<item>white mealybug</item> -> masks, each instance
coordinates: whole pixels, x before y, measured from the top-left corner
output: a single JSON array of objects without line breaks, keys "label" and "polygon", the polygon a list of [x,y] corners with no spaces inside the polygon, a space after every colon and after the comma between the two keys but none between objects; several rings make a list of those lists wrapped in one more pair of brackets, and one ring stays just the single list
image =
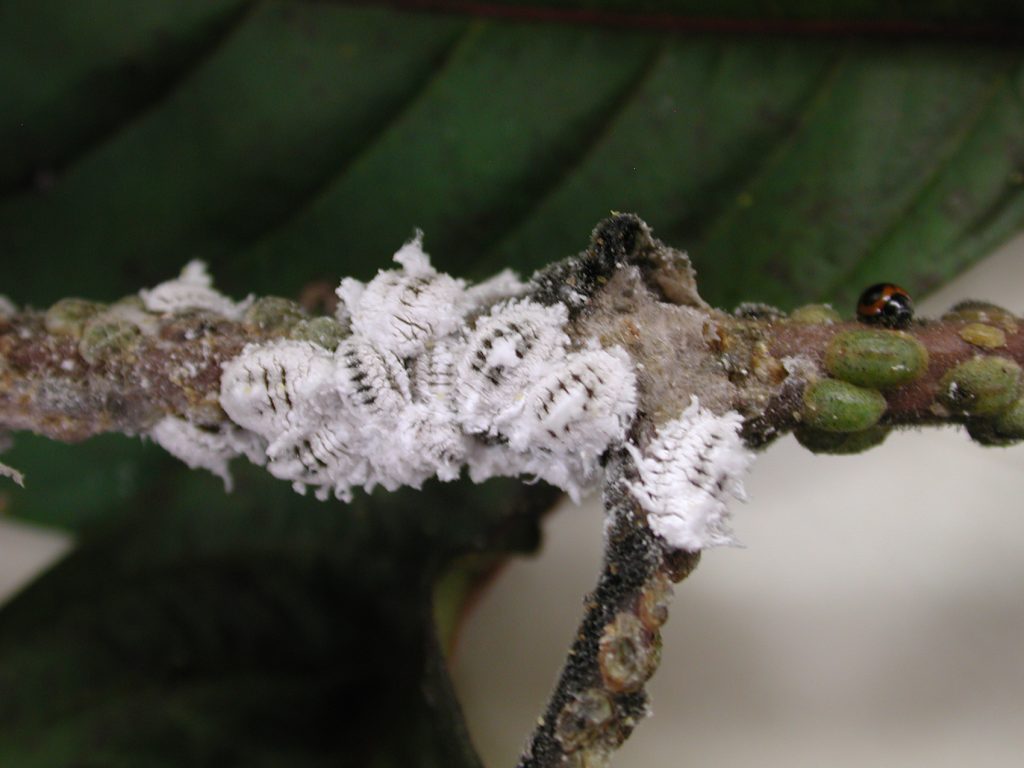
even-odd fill
[{"label": "white mealybug", "polygon": [[735,543],[729,524],[727,496],[746,500],[742,479],[753,460],[753,454],[745,445],[739,433],[743,418],[735,411],[720,416],[700,407],[697,397],[692,397],[690,406],[677,418],[661,426],[654,438],[644,451],[627,444],[641,480],[629,483],[630,490],[647,512],[649,526],[673,548],[690,551]]},{"label": "white mealybug", "polygon": [[371,475],[367,458],[359,452],[360,445],[347,424],[336,421],[316,425],[311,431],[301,428],[286,433],[277,438],[266,450],[269,458],[268,469],[275,477],[292,481],[297,488],[312,486],[317,489],[317,497],[323,499],[333,487],[337,497],[347,501],[351,499],[351,487],[365,484]]},{"label": "white mealybug", "polygon": [[161,447],[193,469],[206,469],[222,479],[226,490],[232,490],[232,480],[228,467],[230,460],[244,453],[254,463],[262,463],[262,443],[253,435],[229,426],[216,430],[203,429],[182,418],[168,415],[155,424],[148,433],[150,438]]},{"label": "white mealybug", "polygon": [[204,310],[216,313],[231,319],[240,319],[245,310],[252,302],[252,295],[238,304],[212,288],[212,279],[207,272],[205,263],[199,260],[193,260],[184,267],[178,278],[164,282],[151,289],[144,289],[139,292],[147,311],[158,313],[174,313],[189,310]]},{"label": "white mealybug", "polygon": [[461,345],[451,340],[438,340],[421,354],[411,361],[410,370],[411,389],[414,400],[448,410],[451,406],[451,399],[454,392],[457,360],[462,353]]},{"label": "white mealybug", "polygon": [[545,306],[528,299],[505,301],[494,307],[489,314],[477,319],[474,329],[468,334],[461,359],[456,368],[455,402],[460,424],[470,433],[495,434],[506,413],[520,412],[528,387],[551,371],[552,365],[564,359],[569,339],[562,329],[568,318],[564,305]]},{"label": "white mealybug", "polygon": [[[637,407],[636,381],[630,359],[622,349],[593,346],[569,353],[568,310],[563,304],[544,305],[517,295],[528,289],[508,270],[474,288],[433,270],[418,234],[394,256],[401,269],[382,272],[368,284],[346,278],[338,289],[340,318],[351,323],[351,334],[330,351],[307,341],[281,340],[248,346],[223,368],[220,403],[229,417],[261,443],[253,458],[300,491],[313,487],[318,497],[351,498],[352,488],[419,486],[429,477],[456,480],[465,464],[476,482],[495,476],[529,475],[566,489],[575,500],[593,485],[600,472],[600,457],[611,443],[624,440]],[[181,281],[200,287],[209,281],[201,268],[191,264]],[[220,467],[218,454],[211,454],[205,465]]]},{"label": "white mealybug", "polygon": [[332,353],[310,342],[288,340],[259,345],[248,345],[239,356],[225,364],[222,376],[220,402],[225,411],[234,422],[263,436],[269,441],[288,430],[302,425],[311,411],[330,409],[332,400],[338,401],[332,390],[335,366]]},{"label": "white mealybug", "polygon": [[426,403],[413,403],[402,412],[397,431],[397,443],[401,446],[400,455],[410,466],[409,480],[404,483],[418,488],[423,481],[434,475],[443,481],[450,481],[458,478],[468,450],[468,438],[456,425],[450,410]]},{"label": "white mealybug", "polygon": [[508,433],[510,446],[519,451],[540,446],[554,453],[580,457],[585,463],[595,461],[611,442],[623,439],[637,407],[636,381],[628,355],[620,347],[608,349],[591,349],[569,354],[563,364],[553,368],[545,377],[531,386],[525,397],[525,406]]},{"label": "white mealybug", "polygon": [[408,373],[402,363],[394,354],[379,350],[357,337],[351,337],[341,343],[335,353],[336,368],[334,378],[337,391],[354,411],[353,418],[366,419],[394,419],[411,398]]},{"label": "white mealybug", "polygon": [[449,335],[461,325],[464,307],[465,282],[437,272],[430,264],[429,257],[422,251],[422,233],[418,232],[415,238],[396,253],[393,259],[404,267],[399,270],[383,270],[365,286],[351,279],[343,280],[337,292],[340,299],[339,311],[349,317],[353,332],[382,351],[389,351],[401,358],[412,357],[422,352],[429,340]]},{"label": "white mealybug", "polygon": [[624,439],[636,410],[636,382],[628,356],[620,348],[590,349],[570,354],[559,361],[551,361],[549,373],[529,386],[517,405],[506,410],[495,421],[498,437],[507,438],[507,443],[474,444],[466,457],[471,479],[478,482],[493,476],[524,475],[543,480],[564,490],[576,501],[595,484],[600,474],[599,458],[611,443]]},{"label": "white mealybug", "polygon": [[413,402],[403,411],[398,432],[405,456],[428,477],[435,474],[443,481],[457,480],[468,449],[468,439],[455,421],[453,398],[457,357],[461,352],[461,346],[452,340],[438,340],[411,362],[410,379]]}]

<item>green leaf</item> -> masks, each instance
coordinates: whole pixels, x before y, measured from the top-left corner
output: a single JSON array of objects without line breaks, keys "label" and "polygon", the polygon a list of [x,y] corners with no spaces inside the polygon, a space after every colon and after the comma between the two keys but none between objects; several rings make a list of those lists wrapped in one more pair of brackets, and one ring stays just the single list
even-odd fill
[{"label": "green leaf", "polygon": [[[116,36],[154,81],[142,108],[120,70],[111,71],[107,20],[135,3],[108,1],[92,25],[72,25],[78,4],[49,0],[5,13],[19,23],[0,27],[0,49],[12,58],[4,70],[12,108],[0,111],[0,136],[46,136],[46,146],[20,143],[16,156],[47,184],[11,190],[0,203],[0,284],[18,286],[18,298],[41,303],[74,293],[107,299],[171,275],[189,256],[208,258],[222,283],[239,294],[252,290],[294,294],[312,280],[371,275],[418,226],[440,266],[476,276],[508,264],[528,270],[580,249],[591,226],[611,210],[636,210],[667,240],[689,249],[703,277],[702,290],[714,301],[767,300],[787,305],[811,299],[849,300],[863,282],[891,274],[915,291],[933,287],[987,252],[1021,225],[1021,55],[1018,48],[977,45],[949,3],[918,13],[877,3],[851,3],[836,11],[839,17],[944,21],[933,39],[881,42],[843,33],[841,22],[826,38],[657,32],[657,16],[640,16],[641,29],[585,22],[604,18],[580,13],[546,25],[511,18],[413,12],[359,4],[288,2],[188,7],[174,20],[164,4]],[[71,33],[78,43],[67,63],[48,65],[46,88],[35,89],[32,69],[15,65],[20,50],[46,50]],[[76,71],[106,99],[100,118],[70,102]],[[650,3],[665,24],[708,15],[712,7]],[[185,45],[137,49],[161,23]],[[736,3],[720,10],[756,29],[758,9]],[[809,4],[772,5],[768,18],[807,17]],[[82,144],[100,120],[108,134]]]},{"label": "green leaf", "polygon": [[[296,294],[312,282],[371,276],[418,226],[438,266],[475,278],[509,265],[526,272],[585,247],[592,226],[612,210],[637,211],[669,243],[690,250],[706,297],[719,304],[832,300],[846,313],[863,284],[885,279],[925,292],[985,255],[1024,224],[1024,77],[1020,47],[987,41],[1018,41],[1024,12],[983,2],[886,3],[864,0],[828,4],[759,0],[370,3],[219,0],[0,0],[0,292],[40,307],[69,294],[108,300],[167,278],[191,258],[206,258],[221,286],[234,293]],[[239,468],[238,491],[225,497],[216,477],[189,472],[151,447],[113,437],[65,447],[20,437],[6,461],[28,473],[28,489],[2,488],[7,513],[79,532],[82,548],[0,613],[0,765],[364,764],[473,765],[430,627],[431,583],[460,554],[478,553],[449,574],[437,591],[445,634],[494,555],[534,545],[536,519],[551,493],[507,483],[476,489],[430,484],[421,494],[376,495],[346,507],[303,499],[254,468]]]},{"label": "green leaf", "polygon": [[25,488],[20,488],[9,482],[0,485],[0,499],[5,513],[32,523],[61,528],[78,533],[86,533],[97,527],[103,528],[112,518],[125,514],[142,489],[150,485],[175,464],[163,451],[152,445],[144,445],[139,440],[119,435],[103,435],[77,445],[59,444],[34,435],[19,435],[12,449],[4,454],[3,460],[23,473],[26,481]]},{"label": "green leaf", "polygon": [[190,73],[191,66],[217,44],[244,4],[241,0],[182,0],[173,4],[155,0],[128,3],[117,0],[97,0],[88,4],[42,0],[31,3],[2,2],[0,8],[0,113],[6,117],[0,124],[0,190],[8,194],[34,186],[46,187],[54,175],[127,124]]},{"label": "green leaf", "polygon": [[478,766],[463,732],[432,629],[430,586],[441,564],[456,553],[498,547],[504,550],[535,546],[538,509],[551,503],[553,492],[506,481],[475,488],[453,483],[421,494],[409,491],[364,498],[343,509],[306,499],[252,468],[240,480],[241,489],[220,510],[205,507],[218,491],[200,475],[183,471],[140,492],[135,504],[147,506],[132,522],[90,537],[79,549],[0,612],[0,764],[23,766],[107,765],[166,766],[219,764],[312,766],[344,764]]}]

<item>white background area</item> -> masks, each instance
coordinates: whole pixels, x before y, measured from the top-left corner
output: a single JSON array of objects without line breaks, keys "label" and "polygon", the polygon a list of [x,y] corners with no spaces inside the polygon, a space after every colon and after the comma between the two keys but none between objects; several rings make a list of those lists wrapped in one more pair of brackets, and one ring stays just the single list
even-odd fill
[{"label": "white background area", "polygon": [[[0,603],[9,598],[39,572],[66,552],[70,545],[68,536],[42,528],[0,518]],[[0,483],[11,483],[9,479],[0,477]]]},{"label": "white background area", "polygon": [[[615,765],[641,768],[783,766],[787,768],[893,766],[1000,768],[1024,764],[1024,447],[983,449],[955,430],[895,433],[881,448],[853,457],[813,456],[786,438],[760,456],[748,481],[749,504],[734,506],[735,529],[747,548],[709,551],[692,577],[678,586],[664,638],[663,665],[649,687],[654,712],[618,754]],[[515,560],[504,570],[462,631],[453,671],[472,735],[490,768],[510,767],[543,706],[576,627],[583,596],[592,588],[600,563],[601,509],[593,502],[577,508],[567,504],[545,523],[545,544],[538,558]],[[922,314],[936,315],[961,298],[986,298],[1024,312],[1024,238],[1019,239],[918,307]],[[66,549],[66,538],[0,519],[0,601]]]}]

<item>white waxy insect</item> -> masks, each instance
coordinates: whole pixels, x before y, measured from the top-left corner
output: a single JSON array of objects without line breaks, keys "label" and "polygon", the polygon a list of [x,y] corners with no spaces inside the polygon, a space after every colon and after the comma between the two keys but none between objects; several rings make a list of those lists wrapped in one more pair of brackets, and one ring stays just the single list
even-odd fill
[{"label": "white waxy insect", "polygon": [[392,353],[381,351],[359,338],[354,336],[342,342],[336,350],[334,380],[337,391],[353,411],[354,417],[366,421],[375,419],[384,421],[396,418],[398,414],[411,400],[410,385],[408,373],[401,361]]},{"label": "white waxy insect", "polygon": [[[622,349],[587,348],[569,354],[568,309],[562,304],[544,305],[520,296],[528,287],[507,271],[474,288],[433,270],[418,234],[394,256],[401,268],[382,272],[368,284],[346,278],[338,289],[340,318],[351,324],[352,333],[332,351],[303,340],[275,341],[247,347],[223,368],[220,403],[230,418],[260,442],[254,459],[302,492],[313,487],[318,497],[351,498],[353,488],[420,486],[428,477],[456,480],[465,464],[476,482],[495,476],[524,475],[560,486],[576,499],[594,485],[600,473],[600,457],[610,443],[624,439],[636,409],[636,383],[630,360]],[[192,265],[180,280],[195,287],[210,287],[204,270]],[[220,467],[213,453],[205,464]]]},{"label": "white waxy insect", "polygon": [[453,394],[455,382],[455,367],[462,346],[455,340],[445,339],[434,343],[410,363],[410,382],[412,402],[403,409],[397,433],[403,459],[414,467],[414,474],[418,479],[411,484],[419,487],[422,481],[433,475],[444,481],[454,480],[458,477],[468,449],[468,439],[456,422],[453,407]]},{"label": "white waxy insect", "polygon": [[623,349],[617,347],[610,349],[591,349],[569,354],[562,364],[554,368],[542,379],[530,387],[525,398],[525,406],[508,431],[510,446],[518,450],[526,450],[532,446],[543,448],[558,456],[578,457],[585,462],[595,461],[605,450],[611,442],[623,439],[636,409],[636,384],[630,361]]},{"label": "white waxy insect", "polygon": [[447,408],[443,410],[432,404],[413,403],[403,411],[398,425],[397,440],[401,446],[400,454],[402,461],[410,466],[409,481],[402,483],[418,487],[428,478],[435,475],[444,482],[457,479],[467,454],[469,439],[455,423],[451,413]]},{"label": "white waxy insect", "polygon": [[178,278],[164,282],[151,289],[144,289],[139,292],[147,311],[158,313],[173,313],[191,310],[203,310],[219,314],[230,319],[240,319],[245,310],[252,302],[251,296],[241,302],[236,302],[212,288],[212,280],[207,271],[205,263],[199,260],[193,260],[186,265]]},{"label": "white waxy insect", "polygon": [[692,551],[735,543],[729,523],[727,501],[729,496],[744,501],[746,496],[742,480],[753,460],[753,454],[744,444],[739,432],[743,417],[736,411],[719,416],[701,407],[695,396],[680,417],[661,426],[652,442],[642,451],[632,444],[626,446],[635,461],[640,480],[629,484],[629,488],[647,512],[650,527],[673,548]]},{"label": "white waxy insect", "polygon": [[268,470],[278,478],[290,480],[303,486],[312,486],[325,492],[343,480],[346,489],[352,485],[361,485],[369,475],[368,460],[362,453],[358,439],[344,422],[320,423],[311,432],[301,428],[286,433],[274,441],[267,449],[269,459]]},{"label": "white waxy insect", "polygon": [[564,359],[569,339],[562,329],[567,320],[567,311],[563,305],[546,306],[524,299],[504,302],[494,307],[490,313],[477,319],[474,329],[469,333],[456,372],[455,399],[459,421],[469,433],[497,434],[499,424],[508,419],[505,413],[514,413],[522,409],[524,397],[529,386],[550,372],[553,365]]},{"label": "white waxy insect", "polygon": [[225,364],[222,376],[220,402],[225,411],[234,422],[261,435],[271,441],[287,430],[302,425],[312,412],[329,409],[329,402],[337,399],[332,390],[335,366],[332,353],[310,342],[289,340],[247,346],[240,355]]},{"label": "white waxy insect", "polygon": [[393,257],[403,269],[380,271],[376,277],[365,285],[351,279],[343,280],[337,292],[344,308],[339,311],[349,317],[353,332],[382,351],[389,351],[401,358],[412,357],[422,352],[429,340],[449,335],[461,325],[464,308],[465,282],[434,270],[422,248],[422,233],[418,232],[415,238],[403,246]]},{"label": "white waxy insect", "polygon": [[461,343],[453,339],[446,339],[437,341],[410,362],[410,382],[413,399],[417,402],[435,406],[443,411],[450,411],[453,397],[456,377],[456,365],[463,351]]}]

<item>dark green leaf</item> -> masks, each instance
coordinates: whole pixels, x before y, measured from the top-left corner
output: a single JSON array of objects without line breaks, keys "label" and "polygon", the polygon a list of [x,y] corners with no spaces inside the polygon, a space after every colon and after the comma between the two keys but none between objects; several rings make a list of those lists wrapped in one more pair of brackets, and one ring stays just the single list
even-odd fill
[{"label": "dark green leaf", "polygon": [[244,4],[243,0],[184,0],[171,4],[158,0],[140,0],[130,3],[114,0],[99,0],[85,4],[69,0],[43,0],[21,3],[7,1],[0,3],[0,113],[4,118],[0,123],[0,191],[8,193],[33,187],[46,187],[63,168],[116,133],[183,79],[232,25]]},{"label": "dark green leaf", "polygon": [[219,489],[200,475],[182,472],[139,493],[135,522],[96,535],[0,613],[0,765],[35,766],[324,765],[477,766],[463,733],[432,630],[430,586],[439,566],[453,554],[474,549],[532,547],[536,541],[537,510],[529,504],[550,504],[552,492],[507,481],[474,488],[454,483],[421,495],[411,491],[358,500],[345,509],[305,499],[253,469],[240,479],[241,488],[221,510],[206,508]]},{"label": "dark green leaf", "polygon": [[126,512],[143,488],[149,486],[174,463],[162,450],[134,439],[118,435],[104,435],[77,445],[60,444],[32,435],[19,435],[12,449],[2,459],[25,474],[26,484],[22,489],[9,482],[0,485],[0,496],[4,513],[38,524],[62,528],[79,533],[101,526],[113,516]]},{"label": "dark green leaf", "polygon": [[[68,159],[44,187],[11,194],[0,205],[0,282],[19,286],[19,298],[42,302],[73,293],[107,298],[170,275],[190,256],[205,256],[230,289],[294,293],[310,280],[372,274],[416,227],[425,228],[428,246],[445,268],[479,276],[507,263],[528,270],[583,247],[590,227],[612,209],[639,211],[665,239],[689,248],[704,276],[703,291],[716,301],[849,299],[864,280],[892,273],[914,290],[930,287],[960,270],[1018,228],[1021,221],[1021,56],[1017,49],[972,44],[968,28],[948,22],[948,39],[873,41],[834,33],[826,38],[680,34],[579,23],[538,23],[329,3],[278,2],[181,15],[178,36],[193,40],[190,62],[151,53],[177,75],[144,110],[111,85],[104,97],[118,103],[103,114],[133,116],[81,151],[80,121],[52,118],[68,101],[55,86],[0,112],[0,135],[54,133],[58,148],[14,153],[48,178],[53,175],[47,153]],[[35,30],[46,46],[45,22],[62,6],[47,4],[34,24],[21,20],[12,37]],[[33,93],[31,69],[6,68],[12,94]],[[846,17],[871,16],[881,4],[849,4]],[[103,70],[109,54],[96,54],[78,70]],[[917,18],[952,19],[952,4]],[[66,84],[74,60],[50,77]],[[916,18],[909,7],[879,17]],[[788,15],[806,16],[806,5],[793,4]]]}]

